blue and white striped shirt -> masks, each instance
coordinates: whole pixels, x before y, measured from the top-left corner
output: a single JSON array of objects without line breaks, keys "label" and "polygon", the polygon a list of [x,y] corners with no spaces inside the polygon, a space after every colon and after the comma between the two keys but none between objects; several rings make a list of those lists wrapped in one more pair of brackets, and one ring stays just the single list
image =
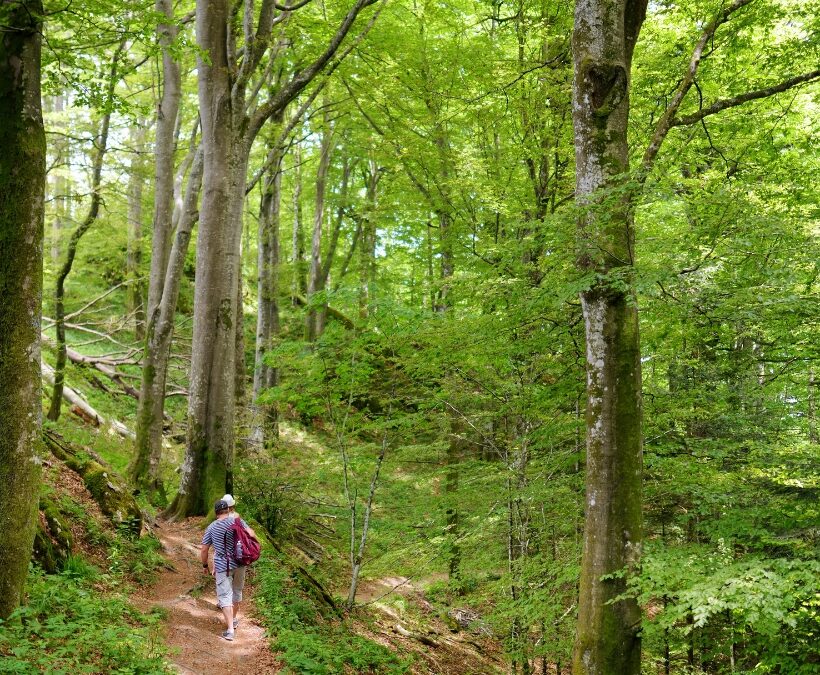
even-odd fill
[{"label": "blue and white striped shirt", "polygon": [[[202,545],[211,545],[214,549],[214,571],[225,573],[239,566],[230,554],[234,548],[234,534],[230,529],[238,515],[232,514],[225,518],[215,520],[207,527],[202,540]],[[243,527],[247,529],[245,522],[239,520]]]}]

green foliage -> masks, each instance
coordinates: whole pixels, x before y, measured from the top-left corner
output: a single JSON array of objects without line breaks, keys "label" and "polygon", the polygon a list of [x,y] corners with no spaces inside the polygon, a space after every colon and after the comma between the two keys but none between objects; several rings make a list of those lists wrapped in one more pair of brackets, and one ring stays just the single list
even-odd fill
[{"label": "green foliage", "polygon": [[665,548],[656,544],[650,546],[644,558],[642,574],[630,580],[631,592],[643,606],[650,607],[651,616],[644,624],[644,638],[656,648],[665,641],[681,654],[693,644],[697,644],[703,660],[712,664],[713,672],[729,672],[727,645],[744,645],[739,658],[743,668],[757,672],[785,672],[799,674],[816,672],[816,655],[812,647],[820,635],[820,616],[817,611],[820,594],[820,564],[815,560],[767,559],[748,556],[739,558],[720,541],[718,547],[696,546]]},{"label": "green foliage", "polygon": [[255,601],[269,631],[273,636],[271,647],[291,672],[318,675],[349,672],[368,673],[406,673],[410,664],[400,659],[388,649],[365,637],[356,634],[348,623],[332,617],[327,608],[318,604],[307,587],[299,583],[297,575],[289,570],[288,562],[284,556],[266,554],[257,565],[259,584],[255,596]]},{"label": "green foliage", "polygon": [[42,672],[67,675],[73,673],[113,673],[149,675],[170,672],[164,661],[157,617],[140,614],[128,604],[123,596],[112,593],[101,594],[96,575],[88,564],[72,558],[65,572],[59,575],[45,575],[36,569],[31,570],[27,584],[28,602],[0,625],[0,673],[21,673]]},{"label": "green foliage", "polygon": [[[474,607],[511,658],[568,662],[575,625],[575,590],[583,516],[584,336],[578,294],[594,284],[636,292],[641,321],[644,391],[646,561],[635,589],[646,611],[644,639],[647,669],[659,666],[669,642],[673,669],[718,671],[734,668],[789,673],[812,667],[811,648],[817,637],[816,570],[818,502],[816,385],[818,294],[817,84],[746,104],[671,131],[650,176],[628,176],[601,199],[609,207],[637,188],[635,264],[603,276],[576,271],[577,254],[571,95],[571,2],[456,0],[447,3],[390,0],[368,35],[333,74],[321,105],[336,126],[325,207],[328,225],[338,218],[338,245],[326,288],[309,301],[312,308],[326,302],[354,322],[353,331],[332,318],[316,345],[302,342],[304,314],[283,296],[300,285],[290,230],[299,209],[305,245],[314,205],[320,107],[317,101],[289,138],[282,176],[279,270],[281,330],[267,361],[279,369],[280,384],[260,397],[316,434],[308,438],[287,434],[268,455],[236,463],[235,478],[243,509],[282,541],[305,534],[326,549],[317,574],[346,586],[351,520],[343,486],[343,447],[358,520],[383,437],[388,440],[365,556],[363,577],[411,576],[444,615],[453,603]],[[94,0],[61,12],[64,3],[50,2],[44,50],[45,87],[51,95],[70,93],[63,113],[46,113],[51,149],[47,216],[50,243],[63,243],[88,203],[86,168],[111,56],[122,38],[130,42],[112,105],[114,138],[104,171],[104,212],[83,241],[67,291],[67,312],[74,313],[124,279],[127,200],[114,178],[130,169],[127,127],[155,108],[156,16],[150,4]],[[820,30],[818,0],[758,0],[739,11],[708,45],[681,114],[817,67]],[[636,166],[704,27],[726,2],[651,3],[634,58],[630,104],[632,165]],[[326,619],[290,575],[264,566],[266,614],[290,669],[310,673],[387,668],[378,649],[352,640],[342,625]],[[134,354],[122,288],[77,314],[68,341],[86,354]],[[310,3],[284,22],[276,74],[312,60],[349,3]],[[145,578],[156,563],[153,540],[127,543],[87,521],[88,538],[109,549],[108,573]],[[67,377],[102,414],[133,425],[135,402],[90,368],[68,366]],[[178,308],[172,388],[185,389],[196,251],[190,246]],[[108,433],[59,422],[59,431],[123,471],[131,456],[130,444]],[[458,510],[461,576],[447,581],[447,511]],[[183,80],[180,138],[186,138],[198,114],[192,74]],[[252,310],[256,247],[250,236],[243,246],[245,309]],[[173,49],[188,73],[195,57],[193,21],[183,26]],[[186,400],[176,395],[166,402],[174,423],[167,437],[181,443]],[[448,493],[446,456],[457,435],[459,489]],[[173,486],[181,453],[176,444],[164,460],[163,475]],[[146,171],[142,226],[150,225],[150,177]],[[247,201],[246,226],[255,229],[257,187]],[[250,172],[262,167],[268,147],[255,144]],[[367,172],[379,176],[375,200],[367,201]],[[353,166],[346,196],[340,187],[343,166]],[[364,256],[363,222],[375,229]],[[83,563],[71,559],[69,572],[84,579]],[[454,270],[445,280],[442,266],[448,248]],[[140,373],[134,363],[117,366],[131,379]],[[143,237],[142,273],[147,272],[149,241]],[[331,227],[319,256],[328,263]],[[59,512],[76,515],[61,499]],[[46,255],[46,279],[55,263]]]}]

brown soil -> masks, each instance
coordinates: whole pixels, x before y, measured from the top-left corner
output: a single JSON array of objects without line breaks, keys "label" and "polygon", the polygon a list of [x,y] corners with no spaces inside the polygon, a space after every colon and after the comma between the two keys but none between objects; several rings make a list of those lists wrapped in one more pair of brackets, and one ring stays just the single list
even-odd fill
[{"label": "brown soil", "polygon": [[269,646],[264,630],[254,617],[252,567],[249,572],[240,614],[240,621],[233,643],[220,638],[224,625],[222,614],[217,608],[213,577],[204,573],[199,558],[199,544],[202,534],[201,519],[189,519],[180,523],[158,522],[154,531],[162,543],[163,551],[168,563],[155,584],[140,591],[133,599],[136,605],[145,611],[155,606],[163,607],[167,612],[166,627],[166,643],[171,649],[170,662],[183,675],[223,675],[228,672],[237,675],[251,675],[280,672],[280,668]]}]

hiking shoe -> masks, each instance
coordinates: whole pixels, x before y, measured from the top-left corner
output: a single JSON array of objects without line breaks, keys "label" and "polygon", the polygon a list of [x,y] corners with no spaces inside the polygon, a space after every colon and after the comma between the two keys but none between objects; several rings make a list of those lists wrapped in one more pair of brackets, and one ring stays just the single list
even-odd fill
[{"label": "hiking shoe", "polygon": [[234,639],[234,631],[232,630],[226,630],[221,633],[221,638],[226,640],[229,641],[233,641]]},{"label": "hiking shoe", "polygon": [[237,619],[233,619],[233,627],[235,630],[238,626],[240,621],[237,617]]}]

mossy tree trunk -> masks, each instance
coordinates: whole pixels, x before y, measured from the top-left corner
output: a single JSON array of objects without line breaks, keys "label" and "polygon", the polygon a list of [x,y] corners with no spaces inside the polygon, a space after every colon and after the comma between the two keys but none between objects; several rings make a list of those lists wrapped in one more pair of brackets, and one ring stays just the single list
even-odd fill
[{"label": "mossy tree trunk", "polygon": [[167,514],[173,517],[206,514],[209,502],[224,493],[234,445],[235,327],[237,316],[236,270],[239,238],[230,228],[231,204],[233,157],[232,149],[234,118],[231,103],[231,85],[227,50],[230,10],[228,0],[213,0],[197,2],[196,19],[197,42],[201,52],[198,58],[198,84],[203,154],[203,192],[197,243],[193,346],[190,377],[187,444],[179,491]]},{"label": "mossy tree trunk", "polygon": [[301,164],[302,160],[300,144],[295,145],[292,170],[294,175],[293,180],[294,184],[292,197],[293,217],[292,240],[292,264],[293,274],[291,288],[291,296],[294,298],[300,295],[307,296],[307,282],[305,258],[305,249],[301,193],[302,195],[302,169]]},{"label": "mossy tree trunk", "polygon": [[647,0],[580,0],[576,3],[573,36],[574,76],[573,103],[576,161],[576,201],[579,207],[579,268],[597,279],[581,296],[586,335],[587,369],[587,444],[586,509],[577,631],[573,665],[574,674],[636,674],[640,672],[640,610],[635,600],[612,600],[625,591],[627,577],[602,578],[625,569],[630,575],[639,561],[642,535],[641,491],[642,459],[639,332],[636,299],[632,286],[633,238],[632,205],[624,181],[629,170],[627,136],[632,54],[646,10]]},{"label": "mossy tree trunk", "polygon": [[311,244],[311,258],[307,284],[307,299],[308,305],[305,321],[305,339],[311,343],[323,334],[326,318],[326,310],[315,306],[315,295],[324,290],[322,271],[321,248],[325,206],[325,191],[334,143],[334,130],[326,111],[320,147],[320,157],[316,177],[316,190],[313,226]]},{"label": "mossy tree trunk", "polygon": [[367,319],[373,299],[373,284],[375,273],[375,259],[376,233],[375,212],[377,207],[378,185],[381,175],[381,171],[374,160],[370,158],[364,170],[364,177],[366,189],[366,200],[365,211],[359,224],[359,241],[358,276],[359,283],[358,298],[358,314],[361,319]]},{"label": "mossy tree trunk", "polygon": [[40,67],[42,3],[38,0],[0,3],[0,121],[0,293],[0,474],[0,493],[3,497],[0,524],[3,540],[0,549],[0,619],[6,619],[21,601],[37,523],[40,468],[41,387],[40,370],[40,336],[46,149],[41,107]]}]

